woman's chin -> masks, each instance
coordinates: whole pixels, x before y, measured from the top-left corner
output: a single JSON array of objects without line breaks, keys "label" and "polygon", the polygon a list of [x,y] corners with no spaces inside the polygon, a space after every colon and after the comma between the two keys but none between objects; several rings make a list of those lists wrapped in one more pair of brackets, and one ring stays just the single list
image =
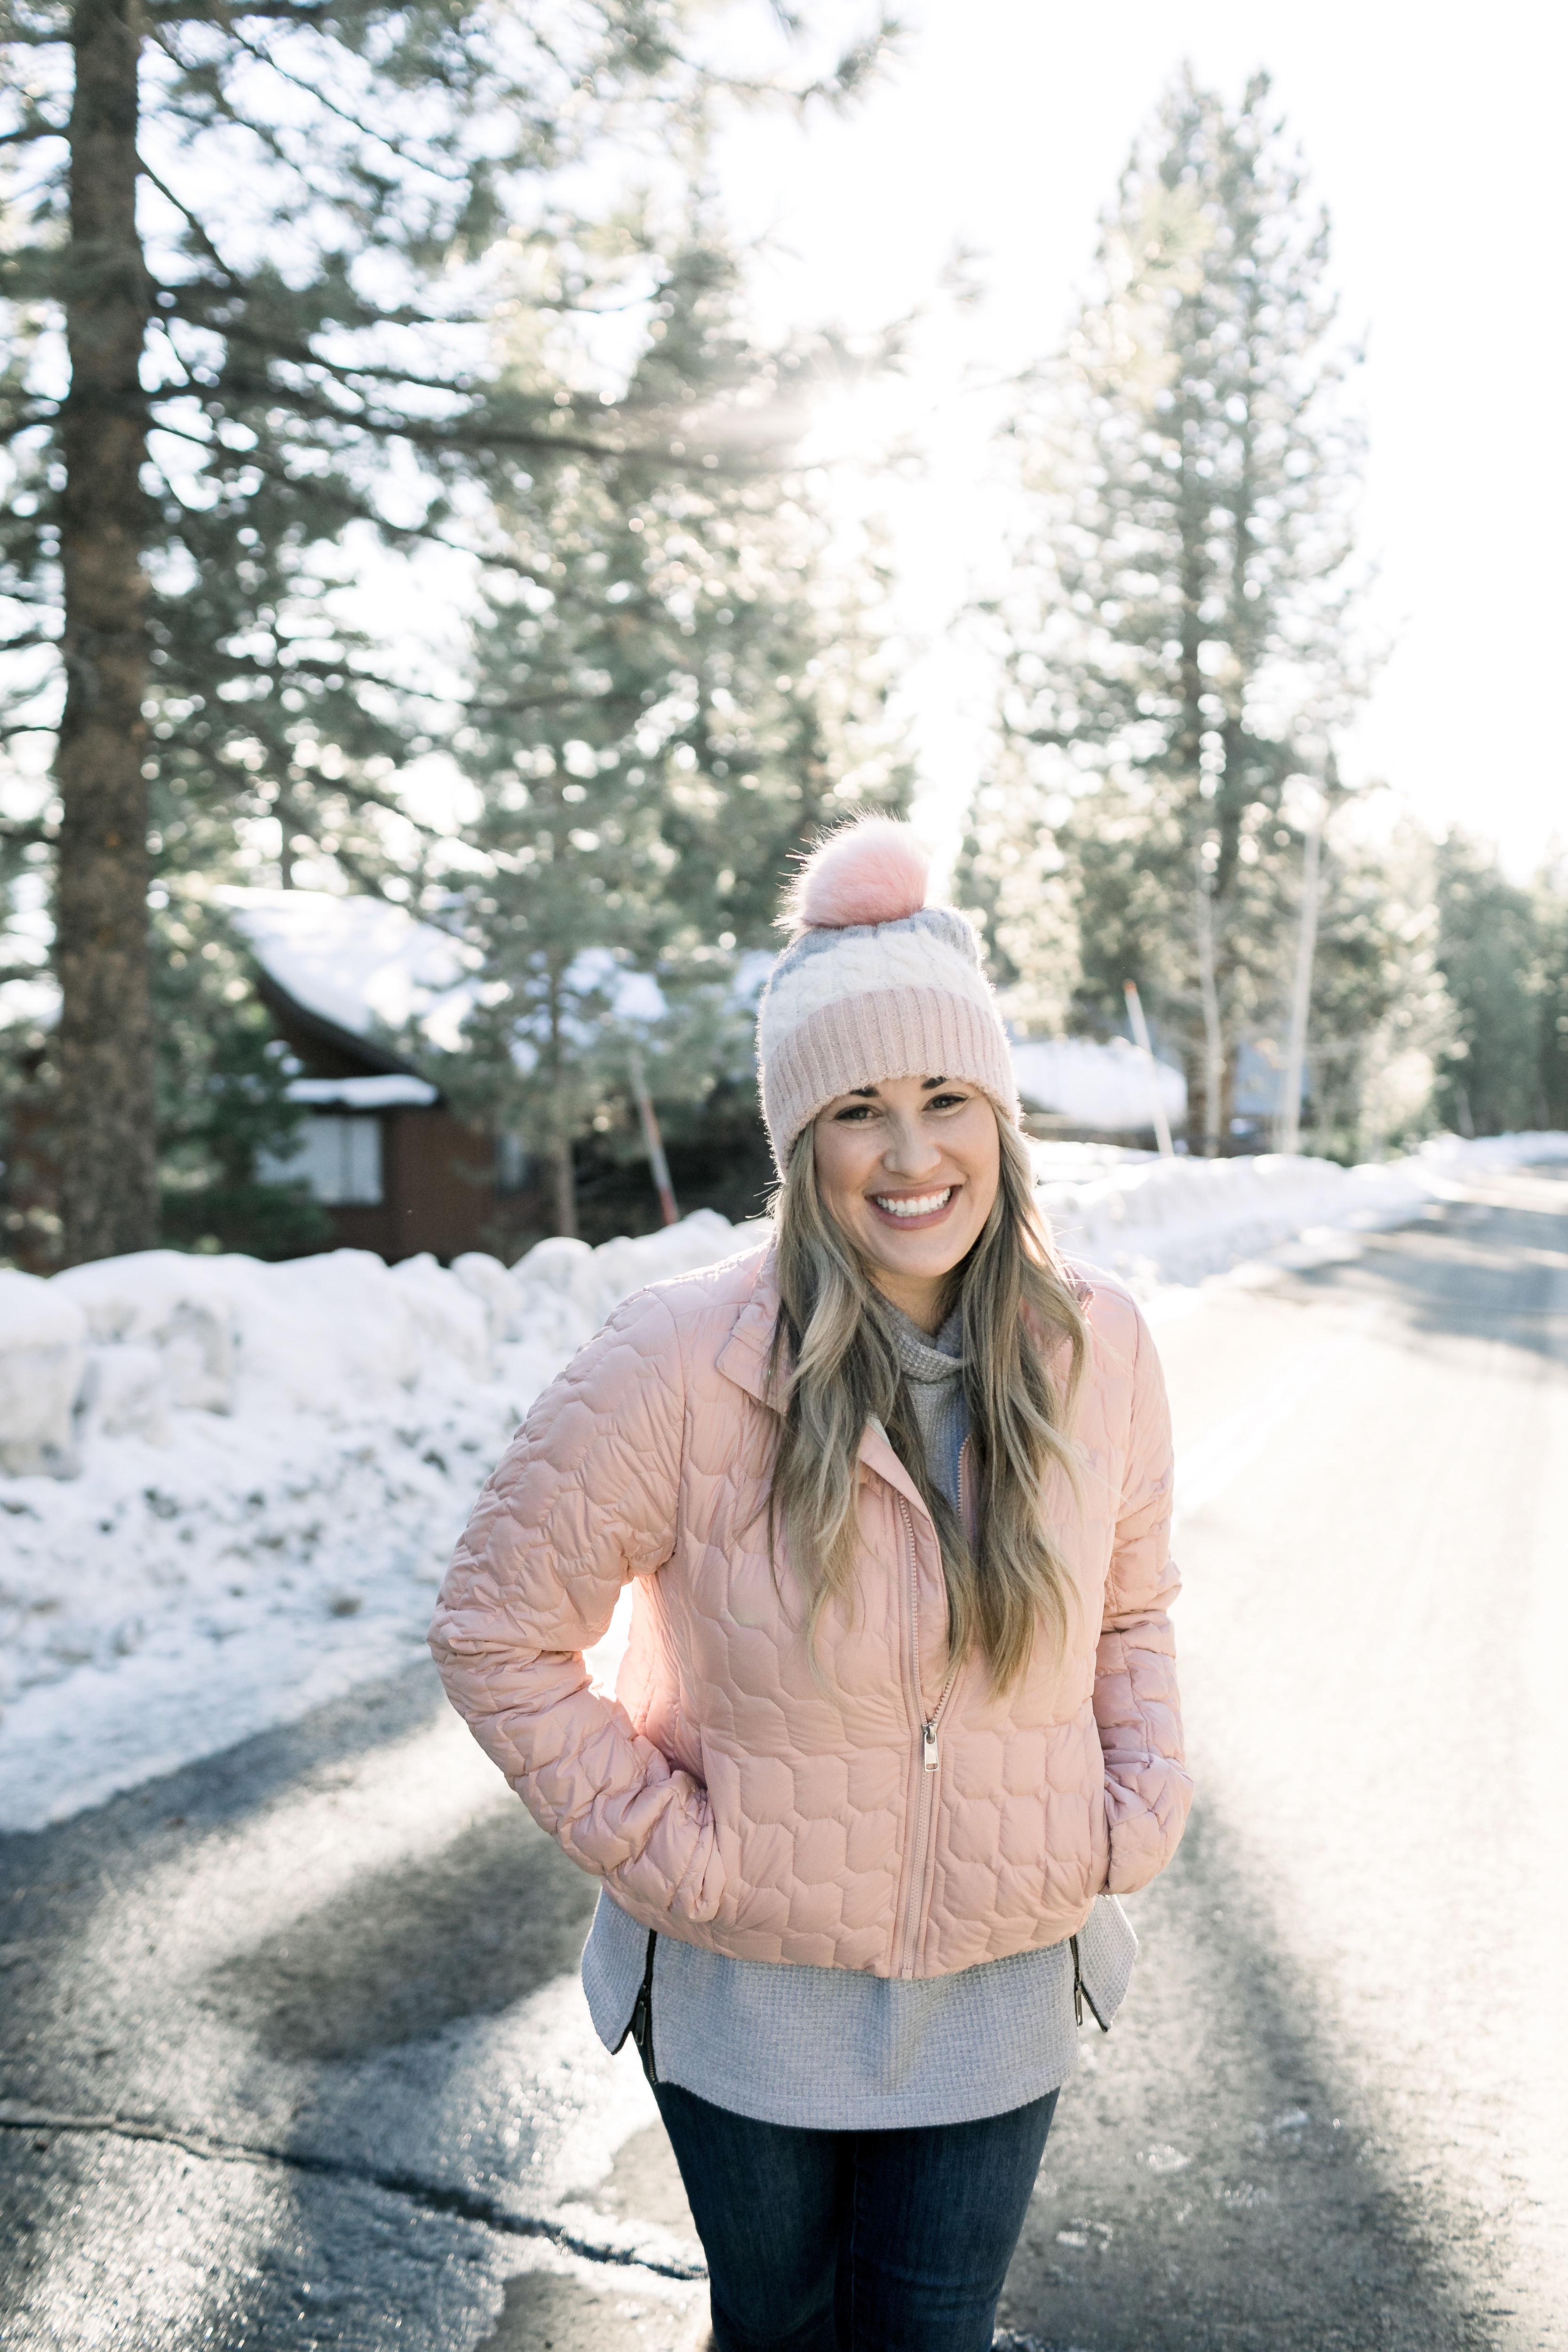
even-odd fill
[{"label": "woman's chin", "polygon": [[875,1272],[908,1281],[931,1281],[944,1278],[966,1255],[973,1237],[963,1231],[935,1228],[906,1235],[887,1233],[879,1226],[861,1236],[861,1253]]}]

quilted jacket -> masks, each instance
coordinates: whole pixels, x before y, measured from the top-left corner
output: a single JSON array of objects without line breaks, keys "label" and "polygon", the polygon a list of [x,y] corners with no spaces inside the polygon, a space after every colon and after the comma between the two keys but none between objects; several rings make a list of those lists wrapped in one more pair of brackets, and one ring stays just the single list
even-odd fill
[{"label": "quilted jacket", "polygon": [[[1077,1278],[1091,1330],[1090,1366],[1075,1429],[1083,1495],[1051,1497],[1078,1602],[1060,1661],[1044,1644],[1017,1687],[998,1699],[978,1658],[946,1680],[944,1588],[936,1533],[915,1485],[879,1428],[869,1427],[860,1451],[860,1556],[853,1600],[824,1613],[815,1679],[801,1638],[802,1598],[786,1562],[769,1563],[765,1503],[775,1418],[766,1400],[766,1364],[779,1305],[771,1254],[755,1253],[634,1296],[540,1397],[482,1493],[443,1584],[430,1643],[451,1700],[540,1823],[645,1927],[737,1957],[924,1979],[1059,1941],[1079,1930],[1098,1894],[1137,1890],[1173,1855],[1189,1807],[1168,1611],[1178,1583],[1166,1549],[1172,1496],[1170,1426],[1161,1370],[1146,1325],[1127,1291],[1098,1271]],[[633,1631],[613,1699],[592,1689],[582,1654],[603,1636],[626,1580],[634,1581]]]}]

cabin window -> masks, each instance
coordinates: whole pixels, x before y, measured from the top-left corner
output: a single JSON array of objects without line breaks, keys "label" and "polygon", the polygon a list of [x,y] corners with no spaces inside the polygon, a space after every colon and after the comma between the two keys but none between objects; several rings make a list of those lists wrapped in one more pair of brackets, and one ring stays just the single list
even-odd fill
[{"label": "cabin window", "polygon": [[382,1121],[377,1118],[323,1112],[307,1117],[299,1131],[295,1148],[287,1158],[259,1154],[256,1172],[263,1182],[305,1184],[310,1196],[324,1205],[378,1205],[383,1200]]},{"label": "cabin window", "polygon": [[503,1195],[516,1194],[528,1188],[533,1178],[530,1160],[521,1139],[515,1134],[503,1132],[495,1138],[495,1179],[497,1192]]}]

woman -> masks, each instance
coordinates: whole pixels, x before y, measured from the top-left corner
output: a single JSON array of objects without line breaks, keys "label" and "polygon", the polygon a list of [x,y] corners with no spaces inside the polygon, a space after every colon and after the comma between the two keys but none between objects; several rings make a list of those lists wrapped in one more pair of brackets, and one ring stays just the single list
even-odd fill
[{"label": "woman", "polygon": [[[1137,1306],[1116,1282],[1070,1271],[1039,1223],[1004,1030],[965,919],[925,902],[925,863],[904,827],[868,818],[828,839],[802,871],[760,1015],[763,1104],[781,1175],[773,1244],[629,1299],[537,1402],[481,1497],[443,1588],[431,1643],[450,1696],[538,1822],[604,1884],[582,1969],[595,2026],[612,2049],[633,2032],[668,2130],[708,2258],[718,2352],[982,2352],[1087,2002],[1107,2030],[1128,1980],[1135,1940],[1113,1896],[1146,1885],[1174,1852],[1188,1807],[1169,1624],[1170,1428],[1158,1362]],[[613,1702],[591,1690],[583,1660],[631,1579],[634,1630]]]}]

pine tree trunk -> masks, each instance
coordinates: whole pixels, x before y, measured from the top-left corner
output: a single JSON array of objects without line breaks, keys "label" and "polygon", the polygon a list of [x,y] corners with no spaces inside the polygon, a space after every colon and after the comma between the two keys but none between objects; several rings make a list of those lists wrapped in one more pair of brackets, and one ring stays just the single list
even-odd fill
[{"label": "pine tree trunk", "polygon": [[562,1136],[551,1147],[552,1188],[553,1195],[555,1230],[558,1234],[576,1237],[577,1223],[573,1149],[570,1138]]},{"label": "pine tree trunk", "polygon": [[70,243],[65,267],[70,384],[59,427],[66,480],[60,505],[67,686],[56,772],[63,806],[56,899],[55,968],[62,988],[57,1127],[67,1261],[73,1263],[151,1246],[157,1238],[154,1076],[147,902],[150,870],[143,702],[148,667],[142,468],[147,434],[139,368],[146,333],[150,294],[136,228],[139,0],[79,0],[74,23],[76,84],[70,127]]}]

